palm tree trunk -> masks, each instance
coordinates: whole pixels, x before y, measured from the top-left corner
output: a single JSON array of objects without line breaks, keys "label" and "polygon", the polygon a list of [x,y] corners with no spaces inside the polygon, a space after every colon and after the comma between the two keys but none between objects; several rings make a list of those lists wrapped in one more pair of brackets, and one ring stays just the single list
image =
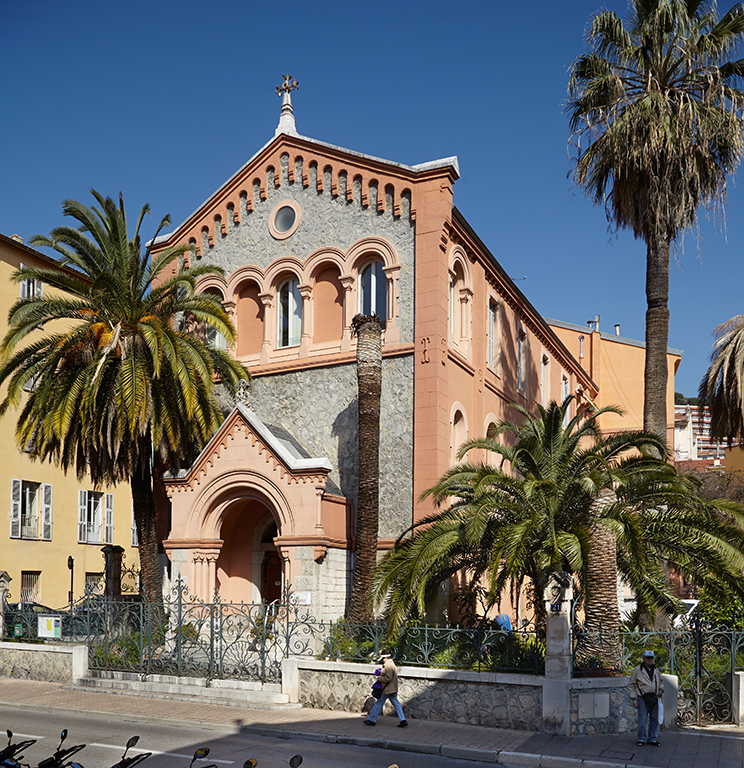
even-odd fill
[{"label": "palm tree trunk", "polygon": [[148,447],[141,450],[137,462],[137,467],[130,480],[134,515],[138,538],[140,570],[145,595],[151,603],[162,603],[162,579],[159,558],[159,540],[156,523],[156,515],[154,505],[149,443],[148,439]]},{"label": "palm tree trunk", "polygon": [[647,239],[646,292],[647,304],[645,341],[646,345],[644,383],[644,429],[656,433],[666,441],[667,437],[667,410],[666,403],[668,374],[667,355],[669,324],[669,313],[668,306],[670,241],[668,237],[657,236]]},{"label": "palm tree trunk", "polygon": [[[596,661],[602,668],[618,668],[620,664],[619,637],[619,615],[617,595],[617,547],[615,537],[606,526],[595,524],[592,536],[590,556],[586,571],[585,582],[585,635],[580,636],[577,648],[576,658],[579,665]],[[596,502],[600,504],[607,503],[606,493]]]},{"label": "palm tree trunk", "polygon": [[382,356],[381,347],[381,328],[378,316],[356,315],[351,324],[357,335],[358,427],[359,484],[357,508],[355,561],[351,597],[346,619],[351,624],[361,624],[371,622],[373,617],[370,607],[370,591],[373,570],[376,564],[379,520],[379,436]]}]

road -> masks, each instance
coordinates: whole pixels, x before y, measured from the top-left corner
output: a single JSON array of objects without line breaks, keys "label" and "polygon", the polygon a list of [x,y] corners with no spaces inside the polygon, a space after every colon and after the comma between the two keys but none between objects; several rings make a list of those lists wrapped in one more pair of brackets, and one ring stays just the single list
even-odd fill
[{"label": "road", "polygon": [[[134,735],[140,735],[139,743],[129,755],[150,750],[154,755],[142,764],[142,768],[188,768],[195,749],[208,746],[211,752],[206,760],[196,762],[193,768],[214,764],[219,768],[241,768],[247,759],[255,758],[259,768],[280,768],[287,765],[290,758],[298,753],[303,757],[302,768],[384,768],[396,764],[402,768],[483,768],[493,764],[354,746],[313,741],[281,739],[244,734],[225,733],[199,728],[136,722],[123,716],[119,720],[104,716],[93,717],[72,712],[63,714],[23,711],[0,705],[0,734],[7,729],[13,730],[14,739],[32,738],[39,739],[20,760],[35,765],[58,747],[61,729],[67,728],[69,733],[65,746],[86,743],[86,748],[72,758],[87,768],[109,768],[120,758],[127,740]],[[5,746],[6,740],[1,739],[0,748]],[[164,712],[169,702],[163,701]]]}]

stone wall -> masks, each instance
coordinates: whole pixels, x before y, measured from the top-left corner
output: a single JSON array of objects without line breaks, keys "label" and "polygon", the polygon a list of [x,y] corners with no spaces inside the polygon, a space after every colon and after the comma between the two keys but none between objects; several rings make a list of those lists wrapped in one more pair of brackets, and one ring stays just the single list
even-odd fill
[{"label": "stone wall", "polygon": [[87,673],[88,653],[87,645],[32,644],[28,643],[0,642],[0,677],[62,683],[70,683],[75,679],[82,677]]},{"label": "stone wall", "polygon": [[[570,680],[570,735],[618,734],[637,730],[637,710],[632,706],[628,688],[629,676],[604,678],[584,678]],[[663,675],[665,683],[664,704],[664,714],[665,728],[676,728],[678,683],[676,676]]]},{"label": "stone wall", "polygon": [[314,560],[314,546],[300,546],[295,548],[294,553],[297,570],[293,577],[293,589],[297,592],[310,592],[312,596],[312,615],[322,621],[335,621],[345,613],[347,596],[351,581],[351,552],[344,549],[328,548],[326,556],[321,563]]},{"label": "stone wall", "polygon": [[[349,364],[309,370],[257,377],[251,383],[249,407],[268,425],[280,425],[292,434],[312,456],[328,458],[334,468],[328,480],[339,488],[341,493],[356,502],[358,489],[357,400],[356,365]],[[395,538],[412,523],[413,488],[412,483],[413,449],[413,355],[383,359],[382,377],[380,453],[380,522],[379,537],[383,539]]]},{"label": "stone wall", "polygon": [[[542,709],[541,678],[528,675],[483,673],[430,669],[414,667],[399,667],[399,697],[407,717],[524,730],[540,730]],[[373,703],[370,693],[375,665],[298,659],[291,662],[297,665],[297,698],[304,707],[361,713]],[[388,704],[383,714],[392,713],[392,707]],[[293,675],[289,672],[286,680],[293,680]]]}]

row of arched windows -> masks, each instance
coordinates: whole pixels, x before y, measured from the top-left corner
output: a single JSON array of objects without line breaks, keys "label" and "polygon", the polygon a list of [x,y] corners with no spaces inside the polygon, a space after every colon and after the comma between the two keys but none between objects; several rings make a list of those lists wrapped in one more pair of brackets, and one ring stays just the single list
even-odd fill
[{"label": "row of arched windows", "polygon": [[380,248],[378,243],[360,242],[345,255],[337,252],[313,255],[304,265],[290,257],[273,263],[266,272],[251,266],[238,269],[229,277],[227,287],[210,278],[200,285],[200,289],[219,293],[232,317],[237,333],[236,355],[242,357],[299,347],[330,349],[350,339],[351,318],[358,313],[379,315],[383,327],[388,329],[388,342],[396,341],[396,284],[400,270],[400,264],[392,246]]}]

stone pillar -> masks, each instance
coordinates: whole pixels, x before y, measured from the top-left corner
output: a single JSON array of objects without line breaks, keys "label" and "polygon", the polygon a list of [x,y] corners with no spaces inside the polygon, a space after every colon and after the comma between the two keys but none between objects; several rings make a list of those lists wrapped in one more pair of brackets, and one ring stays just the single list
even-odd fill
[{"label": "stone pillar", "polygon": [[105,560],[105,594],[107,598],[116,597],[121,597],[121,580],[122,556],[124,552],[124,548],[118,545],[106,545],[100,549],[103,552]]},{"label": "stone pillar", "polygon": [[7,594],[9,590],[9,584],[12,579],[6,571],[2,570],[0,573],[0,641],[4,635],[4,613],[7,600]]},{"label": "stone pillar", "polygon": [[549,579],[545,597],[545,605],[547,614],[546,639],[545,676],[543,685],[542,708],[542,731],[570,736],[570,683],[572,672],[570,617],[573,594],[571,573],[555,572]]}]

